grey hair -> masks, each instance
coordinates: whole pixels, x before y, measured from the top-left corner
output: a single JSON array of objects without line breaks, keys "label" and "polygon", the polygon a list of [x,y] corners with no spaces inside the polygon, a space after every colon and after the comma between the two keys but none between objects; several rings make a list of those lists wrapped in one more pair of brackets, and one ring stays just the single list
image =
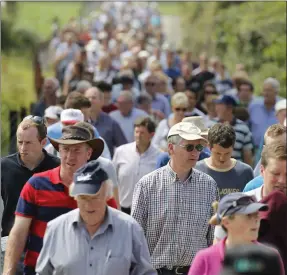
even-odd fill
[{"label": "grey hair", "polygon": [[183,140],[179,135],[175,135],[168,137],[167,142],[168,144],[172,144],[177,145]]},{"label": "grey hair", "polygon": [[59,89],[60,85],[59,80],[57,78],[53,77],[47,77],[49,78],[45,78],[44,82],[48,82],[49,81],[53,82],[54,86],[55,86],[55,90]]},{"label": "grey hair", "polygon": [[278,80],[274,78],[270,77],[266,79],[265,79],[263,84],[269,84],[273,87],[277,94],[278,93],[279,93],[280,88],[280,84]]},{"label": "grey hair", "polygon": [[124,90],[122,91],[121,91],[119,96],[123,97],[128,100],[133,101],[133,96],[131,91],[129,90]]},{"label": "grey hair", "polygon": [[89,81],[85,80],[82,80],[78,82],[76,86],[76,90],[77,92],[81,92],[82,90],[86,90],[92,87],[91,83]]}]

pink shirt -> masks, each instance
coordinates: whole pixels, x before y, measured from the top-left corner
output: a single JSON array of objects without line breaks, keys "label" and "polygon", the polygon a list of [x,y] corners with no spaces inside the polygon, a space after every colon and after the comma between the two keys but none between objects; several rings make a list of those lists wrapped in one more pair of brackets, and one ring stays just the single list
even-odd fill
[{"label": "pink shirt", "polygon": [[[197,253],[195,257],[189,270],[188,275],[219,275],[222,269],[222,264],[224,259],[225,251],[225,246],[226,238],[216,244],[208,248],[202,250]],[[281,257],[280,257],[282,273],[282,275],[286,275],[285,274],[283,263]],[[256,244],[261,245],[263,245],[257,242],[254,242]]]}]

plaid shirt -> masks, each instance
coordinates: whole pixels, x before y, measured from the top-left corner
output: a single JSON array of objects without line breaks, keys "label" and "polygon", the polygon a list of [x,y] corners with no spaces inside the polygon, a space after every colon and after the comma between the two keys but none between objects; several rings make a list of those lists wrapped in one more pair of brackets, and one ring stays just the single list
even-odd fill
[{"label": "plaid shirt", "polygon": [[189,266],[198,251],[212,245],[213,239],[214,227],[207,224],[213,213],[212,204],[215,200],[219,200],[219,195],[216,182],[208,175],[193,168],[189,177],[185,182],[181,182],[168,163],[167,165],[143,177],[137,184],[134,191],[131,215],[136,219],[143,228],[148,244],[153,266],[157,269],[164,267],[171,269],[178,266]]}]

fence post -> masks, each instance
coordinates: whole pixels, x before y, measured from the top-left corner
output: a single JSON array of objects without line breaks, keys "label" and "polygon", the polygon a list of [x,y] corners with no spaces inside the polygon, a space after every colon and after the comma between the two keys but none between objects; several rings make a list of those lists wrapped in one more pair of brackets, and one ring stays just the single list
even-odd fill
[{"label": "fence post", "polygon": [[16,135],[18,123],[18,115],[19,115],[18,111],[10,111],[9,114],[10,132],[10,139],[9,150],[9,154],[12,154],[16,152],[17,151],[16,140]]}]

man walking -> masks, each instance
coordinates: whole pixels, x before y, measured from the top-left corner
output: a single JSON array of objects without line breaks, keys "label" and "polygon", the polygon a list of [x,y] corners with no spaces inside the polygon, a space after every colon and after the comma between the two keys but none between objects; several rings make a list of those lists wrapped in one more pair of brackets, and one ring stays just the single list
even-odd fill
[{"label": "man walking", "polygon": [[25,247],[27,250],[25,255],[24,268],[24,275],[35,275],[34,271],[37,259],[42,247],[42,241],[46,228],[47,222],[77,207],[76,202],[69,196],[68,189],[73,180],[73,175],[75,171],[86,163],[90,159],[91,155],[100,156],[103,150],[104,144],[102,140],[97,138],[92,139],[89,131],[83,127],[73,126],[65,126],[62,131],[62,137],[59,139],[53,139],[49,138],[54,147],[59,151],[61,159],[61,165],[49,171],[36,174],[29,179],[25,185],[21,193],[16,210],[16,216],[14,225],[9,235],[5,257],[3,274],[15,274],[16,266]]},{"label": "man walking", "polygon": [[216,183],[211,177],[200,171],[193,169],[198,159],[200,154],[207,142],[202,136],[199,128],[187,122],[181,122],[174,125],[170,130],[168,134],[168,149],[171,159],[167,165],[145,176],[137,183],[134,191],[131,215],[139,222],[143,229],[147,239],[153,267],[157,269],[158,273],[166,275],[175,274],[187,274],[192,261],[195,255],[198,251],[211,245],[213,240],[213,233],[214,229],[207,223],[213,214],[212,205],[214,201],[219,200],[219,196]]},{"label": "man walking", "polygon": [[135,142],[129,143],[121,146],[116,150],[113,161],[117,174],[119,185],[119,198],[122,211],[128,214],[131,212],[132,198],[135,184],[145,175],[155,170],[155,166],[157,158],[161,151],[151,144],[151,141],[155,131],[155,123],[148,117],[144,117],[136,120],[134,126],[134,132]]},{"label": "man walking", "polygon": [[118,275],[157,275],[151,264],[149,252],[145,237],[142,229],[136,221],[129,216],[106,205],[108,190],[107,180],[108,176],[99,163],[92,161],[81,168],[75,173],[74,182],[70,188],[70,194],[77,200],[78,209],[72,211],[50,222],[45,234],[43,248],[38,259],[36,270],[37,274],[42,275],[63,275],[67,274],[72,275],[87,274]]}]

